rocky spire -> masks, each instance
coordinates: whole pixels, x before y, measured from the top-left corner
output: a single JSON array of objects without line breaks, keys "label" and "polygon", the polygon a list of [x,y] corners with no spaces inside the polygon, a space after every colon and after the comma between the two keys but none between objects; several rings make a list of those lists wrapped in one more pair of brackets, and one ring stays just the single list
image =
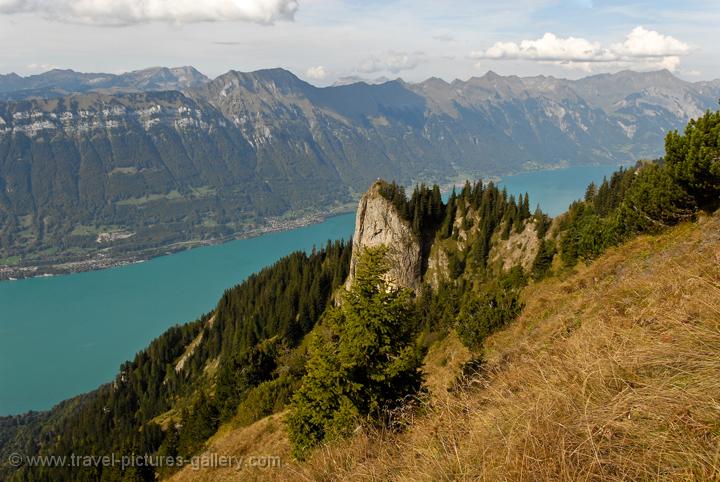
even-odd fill
[{"label": "rocky spire", "polygon": [[388,274],[389,281],[399,286],[416,290],[421,286],[421,280],[422,252],[420,243],[413,232],[409,221],[403,219],[391,202],[380,193],[384,181],[376,181],[362,197],[359,203],[353,240],[353,251],[347,284],[351,284],[354,278],[358,257],[364,248],[381,245],[387,246],[390,259],[391,268]]}]

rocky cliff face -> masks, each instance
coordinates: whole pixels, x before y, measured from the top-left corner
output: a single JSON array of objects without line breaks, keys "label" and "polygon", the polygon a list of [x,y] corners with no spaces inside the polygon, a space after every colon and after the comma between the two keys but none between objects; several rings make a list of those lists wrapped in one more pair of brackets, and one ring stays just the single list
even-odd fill
[{"label": "rocky cliff face", "polygon": [[388,274],[389,281],[398,286],[416,290],[420,287],[422,278],[422,252],[420,242],[412,231],[410,223],[402,218],[390,201],[384,198],[379,191],[383,182],[377,181],[361,198],[357,213],[355,230],[353,238],[353,252],[347,284],[349,286],[354,279],[359,255],[365,248],[385,245],[389,250],[391,269]]},{"label": "rocky cliff face", "polygon": [[[381,245],[388,247],[390,269],[387,279],[394,285],[419,291],[424,284],[436,290],[442,282],[454,279],[462,273],[470,255],[481,234],[482,215],[468,203],[462,213],[458,213],[454,221],[453,236],[445,238],[436,236],[434,231],[426,232],[422,240],[415,234],[410,221],[401,216],[394,204],[381,193],[388,187],[385,181],[376,181],[362,197],[358,206],[349,275],[345,287],[350,286],[354,280],[358,259],[364,249]],[[525,272],[529,272],[539,249],[541,240],[538,236],[536,221],[532,218],[525,221],[523,231],[517,232],[513,227],[507,239],[500,237],[506,221],[497,226],[492,236],[490,249],[486,262],[487,269],[495,273],[506,272],[516,266],[522,267]],[[458,266],[463,266],[458,273]]]},{"label": "rocky cliff face", "polygon": [[500,270],[505,271],[509,270],[514,266],[520,265],[526,272],[530,270],[540,247],[540,240],[537,234],[537,225],[534,220],[530,220],[526,223],[522,233],[517,233],[514,229],[507,240],[497,239],[494,243],[489,255],[489,261],[491,265]]}]

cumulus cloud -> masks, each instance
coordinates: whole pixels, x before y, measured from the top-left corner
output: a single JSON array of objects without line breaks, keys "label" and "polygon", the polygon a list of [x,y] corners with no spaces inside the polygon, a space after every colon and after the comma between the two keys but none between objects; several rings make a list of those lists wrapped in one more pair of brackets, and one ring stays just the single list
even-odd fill
[{"label": "cumulus cloud", "polygon": [[222,21],[246,21],[269,24],[279,20],[292,20],[298,8],[298,0],[0,0],[0,14],[10,14],[25,13],[36,14],[48,19],[65,22],[99,25],[112,25],[119,26],[137,23],[155,22],[186,23]]},{"label": "cumulus cloud", "polygon": [[363,73],[367,73],[390,72],[396,74],[407,70],[411,70],[415,68],[421,63],[425,56],[424,52],[418,52],[412,53],[391,51],[382,56],[375,56],[369,57],[361,61],[358,70]]},{"label": "cumulus cloud", "polygon": [[585,70],[591,70],[594,64],[606,64],[610,63],[621,66],[632,66],[640,68],[666,68],[674,72],[680,64],[680,57],[689,54],[691,50],[690,46],[672,37],[638,26],[627,35],[624,41],[605,47],[599,42],[573,37],[562,38],[550,33],[545,33],[541,38],[534,40],[524,40],[520,42],[498,42],[484,50],[471,52],[470,57],[477,59],[504,60],[526,60],[553,63],[571,68],[579,68]]},{"label": "cumulus cloud", "polygon": [[681,56],[690,53],[690,46],[670,36],[666,36],[654,31],[647,30],[640,25],[631,31],[627,36],[625,42],[613,44],[610,49],[612,52],[621,57],[656,58],[661,58],[671,56]]},{"label": "cumulus cloud", "polygon": [[560,38],[551,33],[546,33],[542,38],[535,40],[524,40],[519,43],[511,42],[498,42],[484,51],[471,53],[472,57],[498,60],[503,59],[519,59],[545,61],[556,61],[560,62],[567,61],[583,62],[594,61],[612,60],[613,58],[607,50],[602,48],[600,42],[592,42],[585,39],[572,37]]},{"label": "cumulus cloud", "polygon": [[317,80],[321,80],[327,78],[327,72],[324,66],[315,66],[307,69],[306,76],[310,79]]}]

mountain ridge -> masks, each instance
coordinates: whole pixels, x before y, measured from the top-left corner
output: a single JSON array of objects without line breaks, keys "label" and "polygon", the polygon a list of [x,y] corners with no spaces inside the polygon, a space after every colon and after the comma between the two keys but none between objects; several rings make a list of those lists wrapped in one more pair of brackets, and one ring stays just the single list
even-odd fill
[{"label": "mountain ridge", "polygon": [[[397,79],[376,85],[361,83],[332,87],[316,87],[282,68],[247,72],[232,71],[210,80],[190,68],[168,69],[159,68],[110,77],[116,88],[92,90],[88,79],[105,75],[51,71],[50,76],[64,79],[64,87],[43,98],[42,83],[38,95],[0,103],[0,260],[33,269],[35,274],[62,271],[64,261],[89,259],[104,249],[111,258],[148,255],[176,242],[202,243],[264,229],[268,218],[311,216],[347,204],[379,176],[408,185],[419,182],[445,182],[462,177],[495,176],[524,170],[583,164],[618,164],[659,156],[664,135],[715,104],[720,94],[720,83],[689,84],[666,73],[623,73],[608,77],[621,85],[595,95],[600,77],[574,81],[542,77],[503,77],[493,73],[453,83],[432,79],[415,85]],[[28,275],[6,263],[0,276],[15,277]],[[168,85],[184,83],[193,87],[165,91]],[[622,81],[629,75],[634,81],[632,92]],[[57,254],[44,258],[40,253],[59,248]],[[656,80],[672,78],[669,87]],[[74,85],[83,92],[65,92]]]}]

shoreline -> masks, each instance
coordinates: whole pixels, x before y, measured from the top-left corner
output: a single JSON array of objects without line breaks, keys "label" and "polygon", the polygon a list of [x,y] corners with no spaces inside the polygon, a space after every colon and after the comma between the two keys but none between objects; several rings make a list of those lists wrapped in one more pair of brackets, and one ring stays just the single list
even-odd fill
[{"label": "shoreline", "polygon": [[286,219],[279,217],[267,218],[262,225],[249,230],[237,232],[225,237],[202,240],[194,240],[182,241],[143,250],[116,254],[108,254],[100,251],[81,259],[52,261],[47,264],[40,264],[17,266],[0,266],[0,283],[38,278],[44,278],[68,275],[78,273],[96,271],[141,263],[164,256],[192,249],[219,245],[234,241],[259,237],[268,234],[292,230],[320,223],[332,217],[353,212],[356,208],[356,202],[344,204],[329,210],[306,213],[298,217]]},{"label": "shoreline", "polygon": [[[245,231],[240,231],[224,237],[201,240],[180,241],[166,245],[122,253],[108,253],[109,248],[97,251],[81,259],[54,260],[44,264],[33,264],[18,266],[0,266],[0,283],[28,279],[58,276],[108,269],[145,262],[156,258],[192,249],[223,244],[228,242],[262,236],[266,234],[291,230],[322,222],[331,217],[356,211],[357,198],[351,202],[340,205],[330,209],[306,213],[294,218],[274,217],[266,219],[262,225]],[[570,166],[561,162],[540,167],[533,165],[520,170],[513,170],[501,175],[497,174],[485,175],[458,174],[449,180],[440,184],[441,192],[450,193],[453,188],[462,189],[465,180],[481,179],[485,182],[497,183],[510,176],[541,171],[552,171],[581,166]],[[421,181],[417,181],[405,188],[410,188]],[[619,167],[627,164],[619,163],[612,166]],[[589,164],[588,167],[597,166],[602,164]]]}]

